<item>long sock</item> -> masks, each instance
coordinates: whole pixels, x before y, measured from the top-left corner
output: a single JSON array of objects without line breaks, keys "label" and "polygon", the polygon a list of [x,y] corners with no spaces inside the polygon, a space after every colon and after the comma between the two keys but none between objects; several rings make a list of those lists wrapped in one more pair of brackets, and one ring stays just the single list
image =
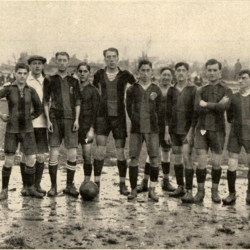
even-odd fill
[{"label": "long sock", "polygon": [[117,164],[119,173],[119,177],[124,177],[125,179],[127,172],[127,161],[125,160],[121,161],[117,160]]},{"label": "long sock", "polygon": [[169,174],[170,172],[170,162],[161,162],[161,163],[163,174]]},{"label": "long sock", "polygon": [[212,183],[217,184],[219,184],[221,176],[222,169],[221,168],[219,169],[212,169]]},{"label": "long sock", "polygon": [[27,164],[25,170],[26,174],[27,186],[30,187],[34,184],[35,178],[35,167],[33,166],[27,166]]},{"label": "long sock", "polygon": [[176,179],[178,186],[184,186],[184,168],[183,164],[177,164],[179,165],[174,165],[175,175],[176,175]]},{"label": "long sock", "polygon": [[40,184],[42,177],[44,169],[44,162],[40,163],[41,162],[36,162],[35,167],[35,184],[41,185]]},{"label": "long sock", "polygon": [[4,166],[3,165],[2,172],[2,189],[8,189],[9,181],[12,169],[12,167],[8,168]]},{"label": "long sock", "polygon": [[56,161],[54,162],[50,161],[49,164],[49,172],[52,186],[56,186],[57,184],[57,174],[58,162]]},{"label": "long sock", "polygon": [[94,168],[94,176],[101,176],[102,170],[104,164],[104,160],[100,160],[94,159],[94,164],[93,162]]},{"label": "long sock", "polygon": [[185,173],[186,185],[186,189],[188,190],[192,190],[193,184],[194,169],[185,169]]},{"label": "long sock", "polygon": [[197,167],[196,172],[197,183],[204,183],[206,179],[207,170],[206,168],[204,169],[198,169]]},{"label": "long sock", "polygon": [[146,162],[145,165],[144,171],[144,175],[150,175],[150,163]]},{"label": "long sock", "polygon": [[83,168],[85,177],[86,176],[91,176],[92,172],[92,164],[90,164],[84,163]]},{"label": "long sock", "polygon": [[248,192],[250,192],[250,169],[248,172]]},{"label": "long sock", "polygon": [[153,182],[157,182],[158,180],[159,171],[159,167],[154,167],[150,166],[150,181]]},{"label": "long sock", "polygon": [[76,160],[75,162],[67,161],[67,185],[71,185],[73,183],[74,179],[74,177],[76,169]]},{"label": "long sock", "polygon": [[231,171],[227,170],[227,174],[228,188],[230,193],[235,193],[235,187],[236,175],[236,171]]},{"label": "long sock", "polygon": [[138,170],[138,166],[129,166],[129,176],[131,188],[132,190],[136,188],[137,186]]},{"label": "long sock", "polygon": [[24,162],[20,162],[20,169],[23,185],[24,186],[26,186],[27,185],[26,180],[26,175],[25,170],[26,164]]}]

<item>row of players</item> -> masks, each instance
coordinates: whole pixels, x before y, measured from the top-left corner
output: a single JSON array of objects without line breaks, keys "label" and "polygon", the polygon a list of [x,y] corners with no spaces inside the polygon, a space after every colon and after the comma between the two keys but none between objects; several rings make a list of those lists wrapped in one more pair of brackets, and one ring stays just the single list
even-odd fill
[{"label": "row of players", "polygon": [[[224,114],[227,109],[227,119],[232,124],[228,143],[229,158],[227,175],[229,191],[229,195],[223,200],[224,204],[233,204],[236,199],[235,184],[238,159],[242,145],[246,149],[248,164],[250,164],[250,107],[249,103],[250,85],[250,70],[242,70],[239,75],[240,91],[234,94],[221,79],[221,63],[214,59],[208,60],[205,66],[208,82],[205,86],[198,88],[187,80],[189,65],[183,62],[177,63],[173,69],[166,67],[162,69],[159,86],[151,82],[153,69],[151,61],[143,60],[138,63],[138,82],[130,72],[118,68],[119,53],[117,49],[109,48],[103,52],[106,67],[97,71],[94,75],[93,84],[89,82],[90,66],[85,63],[80,63],[77,68],[79,81],[68,74],[69,56],[65,51],[56,53],[58,70],[54,75],[43,77],[41,73],[46,59],[40,56],[31,56],[28,61],[31,71],[30,75],[28,65],[18,63],[15,68],[16,81],[0,90],[0,98],[6,97],[10,115],[0,114],[2,120],[7,122],[5,137],[5,161],[2,171],[2,190],[0,200],[8,199],[8,186],[15,153],[20,141],[23,155],[20,165],[23,184],[22,195],[42,198],[46,193],[40,185],[44,167],[44,153],[48,152],[48,143],[50,147],[49,172],[51,180],[51,188],[46,195],[53,197],[57,195],[57,175],[59,148],[63,139],[67,152],[67,184],[63,192],[77,198],[79,194],[73,183],[76,167],[76,149],[80,143],[83,151],[85,182],[89,181],[92,173],[91,150],[94,135],[96,135],[96,151],[93,166],[95,183],[100,187],[100,180],[106,149],[108,135],[112,131],[115,142],[120,183],[120,193],[128,196],[129,201],[135,199],[138,192],[148,191],[148,197],[154,201],[159,199],[155,192],[159,171],[158,155],[160,145],[162,150],[163,189],[169,191],[171,197],[182,197],[182,202],[202,202],[205,195],[206,168],[209,148],[212,153],[212,200],[217,203],[221,202],[218,189],[221,175],[221,159],[225,138],[225,121]],[[130,162],[129,166],[130,194],[125,184],[127,165],[124,150],[127,135],[126,120],[126,110],[131,122],[129,145]],[[139,156],[144,140],[147,147],[148,155],[142,183],[137,187]],[[198,164],[196,171],[198,187],[197,193],[194,197],[192,193],[194,171],[191,159],[192,147],[196,149]],[[176,190],[169,182],[170,163],[170,151],[171,147],[173,152],[175,175],[178,186]],[[249,170],[246,202],[250,204],[250,172]],[[178,81],[172,86],[173,74]],[[133,84],[126,90],[127,83]],[[47,130],[50,138],[47,143]]]}]

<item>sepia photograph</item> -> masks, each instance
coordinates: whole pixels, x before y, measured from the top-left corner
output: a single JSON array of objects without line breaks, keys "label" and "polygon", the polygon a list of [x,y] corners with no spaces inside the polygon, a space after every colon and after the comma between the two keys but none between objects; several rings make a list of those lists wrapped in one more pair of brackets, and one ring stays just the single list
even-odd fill
[{"label": "sepia photograph", "polygon": [[250,210],[250,2],[229,0],[126,0],[4,1],[0,0],[0,119],[0,249],[250,249]]}]

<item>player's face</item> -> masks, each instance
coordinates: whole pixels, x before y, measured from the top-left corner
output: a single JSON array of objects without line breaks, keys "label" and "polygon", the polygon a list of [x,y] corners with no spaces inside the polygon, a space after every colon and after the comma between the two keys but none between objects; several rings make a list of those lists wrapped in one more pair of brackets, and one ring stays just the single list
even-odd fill
[{"label": "player's face", "polygon": [[117,67],[119,59],[116,52],[114,51],[107,51],[105,56],[104,60],[106,64],[109,69],[115,69]]},{"label": "player's face", "polygon": [[30,67],[31,72],[35,75],[40,75],[42,72],[43,67],[43,63],[39,60],[35,60],[31,62]]},{"label": "player's face", "polygon": [[147,82],[151,80],[152,75],[153,71],[151,67],[149,66],[151,65],[145,64],[143,65],[142,65],[138,71],[139,79],[144,82]]},{"label": "player's face", "polygon": [[80,67],[77,72],[78,78],[79,78],[81,82],[85,82],[88,81],[88,80],[90,73],[87,68],[86,66],[80,66]]},{"label": "player's face", "polygon": [[250,78],[248,74],[244,74],[240,76],[239,75],[238,81],[240,85],[240,88],[243,89],[249,87],[250,87]]},{"label": "player's face", "polygon": [[185,81],[187,79],[188,75],[188,70],[183,66],[178,67],[175,71],[175,73],[177,81]]},{"label": "player's face", "polygon": [[219,64],[214,64],[212,65],[208,65],[206,69],[206,74],[209,81],[214,82],[215,82],[221,78],[221,70],[219,68]]},{"label": "player's face", "polygon": [[21,68],[16,71],[18,72],[15,72],[15,74],[16,80],[18,84],[25,84],[28,76],[28,71],[25,69],[21,69]]},{"label": "player's face", "polygon": [[171,83],[173,79],[173,77],[170,71],[171,70],[164,70],[161,75],[160,78],[160,82],[164,85],[166,85],[171,84]]},{"label": "player's face", "polygon": [[66,71],[68,67],[69,63],[68,57],[65,55],[58,55],[57,59],[56,60],[58,68],[59,71],[62,72]]}]

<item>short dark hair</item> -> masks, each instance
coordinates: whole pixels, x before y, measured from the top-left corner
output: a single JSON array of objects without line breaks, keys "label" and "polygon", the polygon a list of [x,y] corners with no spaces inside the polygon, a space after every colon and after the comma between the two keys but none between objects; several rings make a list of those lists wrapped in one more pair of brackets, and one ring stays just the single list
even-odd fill
[{"label": "short dark hair", "polygon": [[144,59],[142,60],[140,60],[138,64],[138,71],[142,66],[143,65],[149,65],[152,70],[152,62],[148,60]]},{"label": "short dark hair", "polygon": [[119,56],[119,54],[118,49],[114,48],[115,47],[111,47],[109,48],[104,50],[103,53],[104,58],[105,57],[107,52],[109,51],[116,52],[117,56]]},{"label": "short dark hair", "polygon": [[171,73],[173,77],[174,74],[173,69],[172,69],[169,67],[163,67],[162,69],[161,67],[160,74],[162,74],[165,70],[169,70]]},{"label": "short dark hair", "polygon": [[67,57],[69,61],[70,57],[68,53],[64,51],[60,52],[57,52],[55,55],[56,59],[57,59],[59,55],[66,56],[67,56]]},{"label": "short dark hair", "polygon": [[23,63],[17,63],[15,66],[15,72],[16,72],[20,69],[26,69],[28,73],[29,71],[29,66],[27,64]]},{"label": "short dark hair", "polygon": [[175,66],[175,70],[180,67],[183,66],[184,66],[187,71],[189,70],[189,64],[184,62],[178,62]]},{"label": "short dark hair", "polygon": [[89,65],[85,62],[80,62],[78,65],[76,70],[78,71],[81,66],[86,66],[86,67],[90,73],[91,68],[90,65]]},{"label": "short dark hair", "polygon": [[250,70],[246,69],[244,69],[239,72],[239,76],[242,76],[244,74],[248,74],[249,78],[250,76]]},{"label": "short dark hair", "polygon": [[223,69],[222,68],[222,64],[217,60],[215,59],[211,59],[207,61],[205,65],[206,69],[208,67],[206,66],[217,64],[219,65],[219,70]]}]

